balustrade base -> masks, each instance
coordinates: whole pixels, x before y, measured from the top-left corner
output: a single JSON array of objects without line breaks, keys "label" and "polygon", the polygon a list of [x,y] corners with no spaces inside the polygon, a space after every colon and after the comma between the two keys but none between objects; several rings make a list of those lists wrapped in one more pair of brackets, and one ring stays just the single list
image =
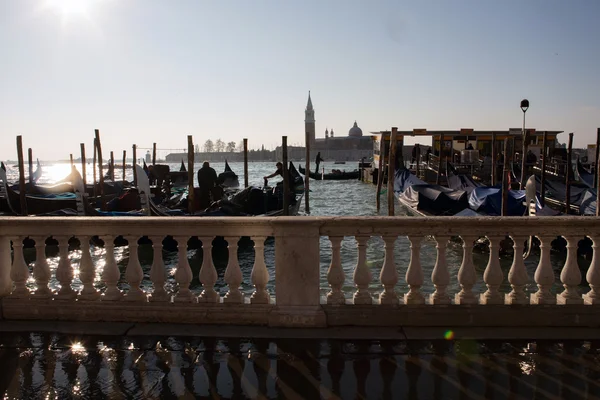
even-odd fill
[{"label": "balustrade base", "polygon": [[556,296],[556,304],[561,305],[577,305],[584,304],[584,301],[582,297],[571,298],[565,297],[564,297],[560,294]]},{"label": "balustrade base", "polygon": [[83,321],[140,322],[203,324],[268,325],[269,319],[269,313],[272,309],[273,305],[229,304],[184,303],[132,302],[119,301],[113,302],[103,301],[74,301],[70,302],[30,299],[26,301],[6,298],[2,300],[3,318],[10,320],[48,320]]},{"label": "balustrade base", "polygon": [[173,323],[177,324],[263,326],[300,328],[305,327],[338,327],[342,326],[403,328],[408,327],[440,327],[446,329],[457,327],[525,327],[542,329],[548,327],[585,327],[600,328],[600,307],[578,304],[567,306],[559,305],[342,305],[296,306],[277,306],[273,304],[231,304],[131,302],[68,301],[33,299],[18,299],[7,297],[1,300],[0,318],[4,320],[17,320],[152,323]]}]

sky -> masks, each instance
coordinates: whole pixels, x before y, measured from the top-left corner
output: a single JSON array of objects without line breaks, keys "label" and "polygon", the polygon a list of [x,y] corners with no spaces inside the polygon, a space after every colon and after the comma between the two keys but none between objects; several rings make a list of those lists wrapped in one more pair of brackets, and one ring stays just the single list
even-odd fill
[{"label": "sky", "polygon": [[80,143],[84,143],[90,157],[95,129],[99,128],[104,156],[113,150],[118,159],[135,144],[144,152],[156,141],[160,156],[187,147],[187,134],[202,147],[207,140],[240,141],[246,136],[250,148],[275,148],[286,135],[289,145],[304,145],[304,113],[309,89],[315,110],[317,137],[324,137],[325,128],[333,128],[337,136],[345,136],[355,120],[365,133],[398,127],[401,131],[416,128],[459,130],[465,128],[501,130],[522,127],[523,114],[518,105],[524,97],[530,101],[525,125],[540,130],[564,130],[558,139],[564,143],[568,132],[574,132],[575,148],[596,142],[596,130],[600,125],[600,23],[600,0],[437,0],[407,1],[309,0],[295,1],[239,0],[0,0],[0,159],[17,159],[16,135],[22,135],[24,149],[32,148],[35,159],[54,160],[80,156]]}]

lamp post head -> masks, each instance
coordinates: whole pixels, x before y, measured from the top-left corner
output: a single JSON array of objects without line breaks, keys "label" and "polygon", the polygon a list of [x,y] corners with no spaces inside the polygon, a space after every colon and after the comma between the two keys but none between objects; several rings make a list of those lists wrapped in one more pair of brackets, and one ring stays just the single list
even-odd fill
[{"label": "lamp post head", "polygon": [[528,110],[529,106],[529,101],[527,99],[523,99],[522,101],[521,99],[520,107],[524,113]]}]

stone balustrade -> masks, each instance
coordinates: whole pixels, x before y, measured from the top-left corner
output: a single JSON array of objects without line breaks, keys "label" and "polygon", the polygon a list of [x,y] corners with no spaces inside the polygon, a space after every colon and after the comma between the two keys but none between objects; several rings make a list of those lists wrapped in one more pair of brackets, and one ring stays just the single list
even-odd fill
[{"label": "stone balustrade", "polygon": [[[593,217],[466,218],[317,217],[233,218],[91,217],[2,217],[0,221],[0,292],[3,319],[153,322],[317,327],[355,325],[364,326],[597,326],[600,314],[600,259],[595,250],[600,242],[600,221]],[[243,237],[253,241],[254,258],[248,282],[244,282],[244,275],[238,259],[238,244]],[[381,237],[384,258],[380,273],[375,277],[367,255],[371,237]],[[528,274],[523,258],[524,243],[533,235],[539,244],[539,260],[533,274]],[[578,243],[586,238],[592,241],[593,257],[585,275],[586,287],[578,261]],[[559,236],[567,242],[565,264],[557,271],[550,262],[551,244]],[[195,277],[188,259],[188,240],[197,237],[202,244],[201,266]],[[177,244],[176,268],[170,283],[163,257],[163,244],[166,240]],[[351,277],[343,265],[343,241],[351,237],[355,240],[357,256]],[[482,274],[477,271],[473,259],[474,243],[481,247],[482,237],[490,257]],[[227,247],[228,260],[224,271],[218,271],[213,261],[213,247],[218,240]],[[140,243],[152,244],[153,261],[145,277],[138,254]],[[53,277],[46,256],[48,237],[57,242],[59,260]],[[450,265],[447,255],[449,241],[462,243],[463,255],[461,265]],[[500,248],[511,239],[514,252],[513,262],[507,272],[500,264]],[[435,243],[436,258],[432,269],[420,260],[424,242]],[[118,268],[114,247],[126,241],[129,255],[125,268]],[[79,241],[80,260],[77,266],[69,257],[69,242],[72,237]],[[35,261],[29,264],[25,261],[24,244],[35,242]],[[407,238],[406,254],[405,261],[398,260],[397,238]],[[322,251],[331,252],[331,261],[327,271],[321,271]],[[101,240],[104,250],[102,257],[92,256],[90,242],[96,249]],[[227,290],[215,290],[220,275],[224,278]],[[189,287],[196,277],[202,286],[199,293]],[[267,246],[274,254],[268,266],[265,255]],[[74,290],[74,271],[77,267],[80,285]],[[151,289],[141,287],[144,279],[152,281]],[[253,287],[250,294],[239,289],[244,284]],[[459,290],[451,290],[451,280],[457,280]],[[59,290],[50,289],[51,280],[58,282]],[[326,275],[327,289],[321,282],[322,273]],[[430,280],[425,279],[424,270],[431,270]],[[354,286],[351,291],[346,283],[350,279]],[[565,290],[555,291],[558,282]],[[510,291],[500,290],[509,283]],[[274,285],[268,285],[274,273]]]}]

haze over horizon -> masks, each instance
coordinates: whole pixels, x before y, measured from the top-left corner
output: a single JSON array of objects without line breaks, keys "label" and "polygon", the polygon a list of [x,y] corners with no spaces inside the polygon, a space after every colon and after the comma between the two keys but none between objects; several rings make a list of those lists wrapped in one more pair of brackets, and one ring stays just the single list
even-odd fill
[{"label": "haze over horizon", "polygon": [[459,130],[465,128],[501,130],[522,127],[521,99],[528,98],[527,127],[542,130],[564,130],[558,139],[564,143],[568,132],[574,132],[574,145],[579,148],[596,142],[596,129],[600,126],[599,23],[600,2],[544,0],[492,2],[471,0],[379,1],[338,0],[290,2],[258,1],[58,0],[0,0],[0,47],[3,51],[0,67],[0,159],[16,159],[16,135],[22,135],[24,148],[32,147],[34,157],[45,160],[68,159],[70,153],[79,158],[79,144],[84,142],[90,158],[95,128],[100,130],[104,156],[112,149],[119,159],[125,149],[130,157],[132,144],[148,149],[155,141],[160,149],[185,149],[189,133],[201,147],[207,139],[238,142],[247,136],[251,148],[275,148],[286,134],[290,145],[304,143],[304,110],[309,89],[315,109],[317,137],[323,137],[326,128],[334,129],[336,136],[345,136],[355,120],[365,133],[397,127],[402,130],[418,128]]}]

